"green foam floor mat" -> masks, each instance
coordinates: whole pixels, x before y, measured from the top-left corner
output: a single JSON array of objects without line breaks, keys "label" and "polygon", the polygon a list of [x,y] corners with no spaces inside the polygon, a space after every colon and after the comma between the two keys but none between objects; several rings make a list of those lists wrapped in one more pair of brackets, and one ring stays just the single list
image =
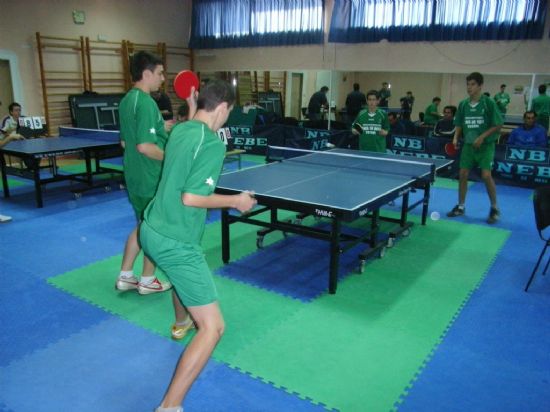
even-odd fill
[{"label": "green foam floor mat", "polygon": [[[391,410],[426,363],[471,294],[481,281],[510,232],[501,229],[442,220],[425,226],[415,225],[410,236],[401,240],[380,259],[370,260],[363,275],[353,274],[340,281],[337,295],[324,295],[310,303],[304,303],[226,278],[215,276],[227,329],[214,354],[215,359],[300,396],[342,411],[375,410]],[[167,338],[173,315],[169,293],[141,296],[134,292],[116,293],[113,288],[121,257],[116,256],[49,279],[50,283],[76,296]],[[256,227],[248,225],[232,225],[232,262],[255,251]],[[220,224],[216,222],[207,226],[203,246],[210,266],[215,269],[221,265]],[[282,235],[274,233],[266,238],[266,246],[281,239]]]}]

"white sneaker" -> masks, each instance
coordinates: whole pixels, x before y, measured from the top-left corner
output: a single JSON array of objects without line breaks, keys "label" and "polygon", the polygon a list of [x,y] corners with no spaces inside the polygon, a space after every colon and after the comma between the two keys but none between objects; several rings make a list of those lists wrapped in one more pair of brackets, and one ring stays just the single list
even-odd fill
[{"label": "white sneaker", "polygon": [[138,292],[139,294],[144,295],[155,293],[162,292],[169,290],[172,286],[170,282],[160,282],[157,277],[155,280],[148,284],[144,284],[139,282],[137,286]]},{"label": "white sneaker", "polygon": [[119,275],[115,284],[115,289],[119,290],[120,291],[124,291],[133,290],[138,288],[138,280],[134,276],[128,277],[124,277]]},{"label": "white sneaker", "polygon": [[11,221],[13,217],[5,215],[0,215],[0,223],[6,223]]}]

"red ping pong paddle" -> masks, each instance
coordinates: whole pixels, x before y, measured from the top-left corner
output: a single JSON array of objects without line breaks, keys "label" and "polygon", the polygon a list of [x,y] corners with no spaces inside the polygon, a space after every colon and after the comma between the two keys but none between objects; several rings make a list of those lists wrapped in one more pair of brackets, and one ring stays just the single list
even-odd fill
[{"label": "red ping pong paddle", "polygon": [[458,151],[453,143],[446,143],[444,147],[445,153],[450,156],[454,156],[456,155]]},{"label": "red ping pong paddle", "polygon": [[175,78],[173,84],[175,92],[178,97],[182,99],[186,99],[190,97],[193,86],[197,92],[199,88],[199,80],[196,74],[189,70],[183,70],[178,73]]}]

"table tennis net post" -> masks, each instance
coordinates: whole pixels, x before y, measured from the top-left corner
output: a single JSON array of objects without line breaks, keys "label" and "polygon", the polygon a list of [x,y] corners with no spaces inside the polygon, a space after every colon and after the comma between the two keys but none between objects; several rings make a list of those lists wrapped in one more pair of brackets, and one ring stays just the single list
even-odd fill
[{"label": "table tennis net post", "polygon": [[367,171],[392,175],[404,176],[415,178],[432,174],[436,170],[432,164],[413,160],[384,157],[384,154],[379,154],[359,151],[355,154],[345,153],[341,153],[333,151],[316,151],[286,147],[268,146],[267,157],[268,162],[273,161],[293,162],[333,168]]}]

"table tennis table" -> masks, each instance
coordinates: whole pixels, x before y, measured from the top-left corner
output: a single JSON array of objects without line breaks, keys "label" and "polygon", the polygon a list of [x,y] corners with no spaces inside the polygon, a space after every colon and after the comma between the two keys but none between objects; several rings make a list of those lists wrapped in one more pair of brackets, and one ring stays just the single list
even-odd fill
[{"label": "table tennis table", "polygon": [[[293,150],[302,155],[294,157],[279,156],[279,161],[224,174],[220,177],[216,190],[219,194],[235,194],[245,190],[254,191],[259,206],[249,213],[241,215],[224,208],[221,217],[222,259],[225,264],[230,261],[230,225],[239,222],[255,225],[265,228],[258,231],[257,246],[262,248],[264,235],[276,230],[324,240],[330,242],[329,293],[336,293],[339,261],[339,255],[360,243],[367,243],[369,247],[358,256],[361,272],[367,258],[373,255],[382,257],[387,247],[391,247],[398,236],[407,236],[413,223],[407,220],[407,212],[422,204],[422,225],[426,224],[431,186],[435,179],[436,171],[451,166],[452,159],[415,158],[345,149],[335,149],[319,152],[285,148],[269,148],[268,150]],[[300,217],[311,215],[330,219],[330,230],[318,225],[309,226],[301,224],[301,220],[279,220],[278,209],[300,213]],[[351,222],[365,218],[370,219],[370,224],[363,234],[358,235],[342,232],[343,222]],[[380,207],[402,197],[400,219],[380,215]],[[387,238],[378,237],[381,220],[394,222]],[[420,191],[423,198],[409,205],[409,195],[411,191]],[[270,213],[269,221],[261,220],[256,217],[263,213]]]},{"label": "table tennis table", "polygon": [[[110,173],[121,176],[123,171],[102,165],[100,160],[121,156],[122,152],[118,131],[113,131],[64,127],[59,127],[60,136],[12,141],[0,149],[0,160],[4,197],[10,197],[9,185],[7,176],[11,175],[33,180],[34,184],[36,204],[38,208],[43,207],[42,187],[50,183],[68,180],[84,183],[83,187],[71,189],[78,198],[83,192],[92,188],[103,187],[107,190],[111,189],[108,183],[96,184],[93,179],[94,175]],[[81,155],[85,163],[85,172],[73,173],[58,170],[57,158],[68,155]],[[11,164],[7,164],[3,155],[7,155],[20,158],[25,167],[15,167]],[[48,159],[48,166],[50,173],[46,176],[41,176],[41,159]],[[96,164],[92,168],[92,158]]]}]

